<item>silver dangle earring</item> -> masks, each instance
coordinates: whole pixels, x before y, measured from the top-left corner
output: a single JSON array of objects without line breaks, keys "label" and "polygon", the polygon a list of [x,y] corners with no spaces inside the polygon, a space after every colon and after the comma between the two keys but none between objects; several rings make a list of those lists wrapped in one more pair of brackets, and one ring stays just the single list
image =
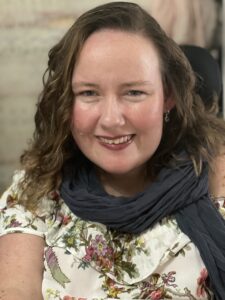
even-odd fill
[{"label": "silver dangle earring", "polygon": [[166,112],[165,113],[164,119],[165,123],[168,123],[170,120],[170,115],[169,117],[170,111],[169,110]]}]

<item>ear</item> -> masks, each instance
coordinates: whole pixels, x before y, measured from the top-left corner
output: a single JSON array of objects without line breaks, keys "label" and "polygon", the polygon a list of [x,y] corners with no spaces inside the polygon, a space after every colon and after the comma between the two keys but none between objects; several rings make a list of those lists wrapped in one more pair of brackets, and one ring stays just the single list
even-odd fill
[{"label": "ear", "polygon": [[168,112],[169,111],[175,106],[175,102],[172,96],[173,95],[169,96],[166,98],[165,97],[164,104],[164,112]]}]

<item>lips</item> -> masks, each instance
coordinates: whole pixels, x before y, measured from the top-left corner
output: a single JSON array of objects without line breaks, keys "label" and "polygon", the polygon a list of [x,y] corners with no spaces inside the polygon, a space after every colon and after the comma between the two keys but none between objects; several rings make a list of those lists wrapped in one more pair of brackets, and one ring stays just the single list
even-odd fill
[{"label": "lips", "polygon": [[108,137],[98,136],[99,141],[102,143],[109,145],[118,145],[125,144],[129,143],[132,139],[134,135],[132,134],[128,135],[126,135],[118,137],[112,138],[114,137]]}]

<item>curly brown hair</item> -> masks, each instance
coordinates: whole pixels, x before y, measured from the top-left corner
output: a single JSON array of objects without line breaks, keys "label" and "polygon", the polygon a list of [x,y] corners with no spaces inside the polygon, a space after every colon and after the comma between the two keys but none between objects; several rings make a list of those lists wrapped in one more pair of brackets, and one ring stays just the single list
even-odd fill
[{"label": "curly brown hair", "polygon": [[[37,104],[37,110],[35,116],[35,131],[30,146],[21,157],[21,163],[26,175],[21,183],[23,191],[19,200],[26,208],[34,210],[37,206],[39,199],[59,187],[61,180],[61,172],[66,161],[76,156],[78,152],[70,131],[71,116],[74,100],[71,83],[74,67],[85,42],[92,33],[104,29],[112,29],[139,34],[152,41],[159,54],[162,78],[165,95],[171,94],[177,104],[171,112],[170,121],[164,128],[161,142],[151,161],[151,167],[154,174],[181,149],[185,149],[192,159],[197,171],[200,172],[202,160],[206,160],[210,163],[218,153],[219,145],[224,139],[225,124],[213,114],[208,112],[205,108],[200,97],[195,93],[195,76],[188,61],[177,44],[167,36],[153,17],[136,4],[127,2],[112,2],[92,9],[80,16],[60,41],[50,50],[49,55],[48,67],[43,77],[44,87]],[[78,164],[73,166],[78,168]]]}]

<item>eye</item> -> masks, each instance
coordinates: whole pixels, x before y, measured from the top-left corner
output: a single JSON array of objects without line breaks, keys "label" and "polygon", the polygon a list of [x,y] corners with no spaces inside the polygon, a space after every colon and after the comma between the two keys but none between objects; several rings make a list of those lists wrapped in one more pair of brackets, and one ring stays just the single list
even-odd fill
[{"label": "eye", "polygon": [[97,93],[93,90],[83,90],[85,91],[81,91],[76,94],[76,96],[90,97],[97,96]]},{"label": "eye", "polygon": [[127,95],[130,96],[141,96],[145,94],[146,93],[140,90],[131,90],[129,91],[128,91]]},{"label": "eye", "polygon": [[93,90],[82,90],[75,93],[75,97],[76,101],[80,101],[86,103],[93,103],[98,101],[99,99],[99,93],[97,91]]}]

